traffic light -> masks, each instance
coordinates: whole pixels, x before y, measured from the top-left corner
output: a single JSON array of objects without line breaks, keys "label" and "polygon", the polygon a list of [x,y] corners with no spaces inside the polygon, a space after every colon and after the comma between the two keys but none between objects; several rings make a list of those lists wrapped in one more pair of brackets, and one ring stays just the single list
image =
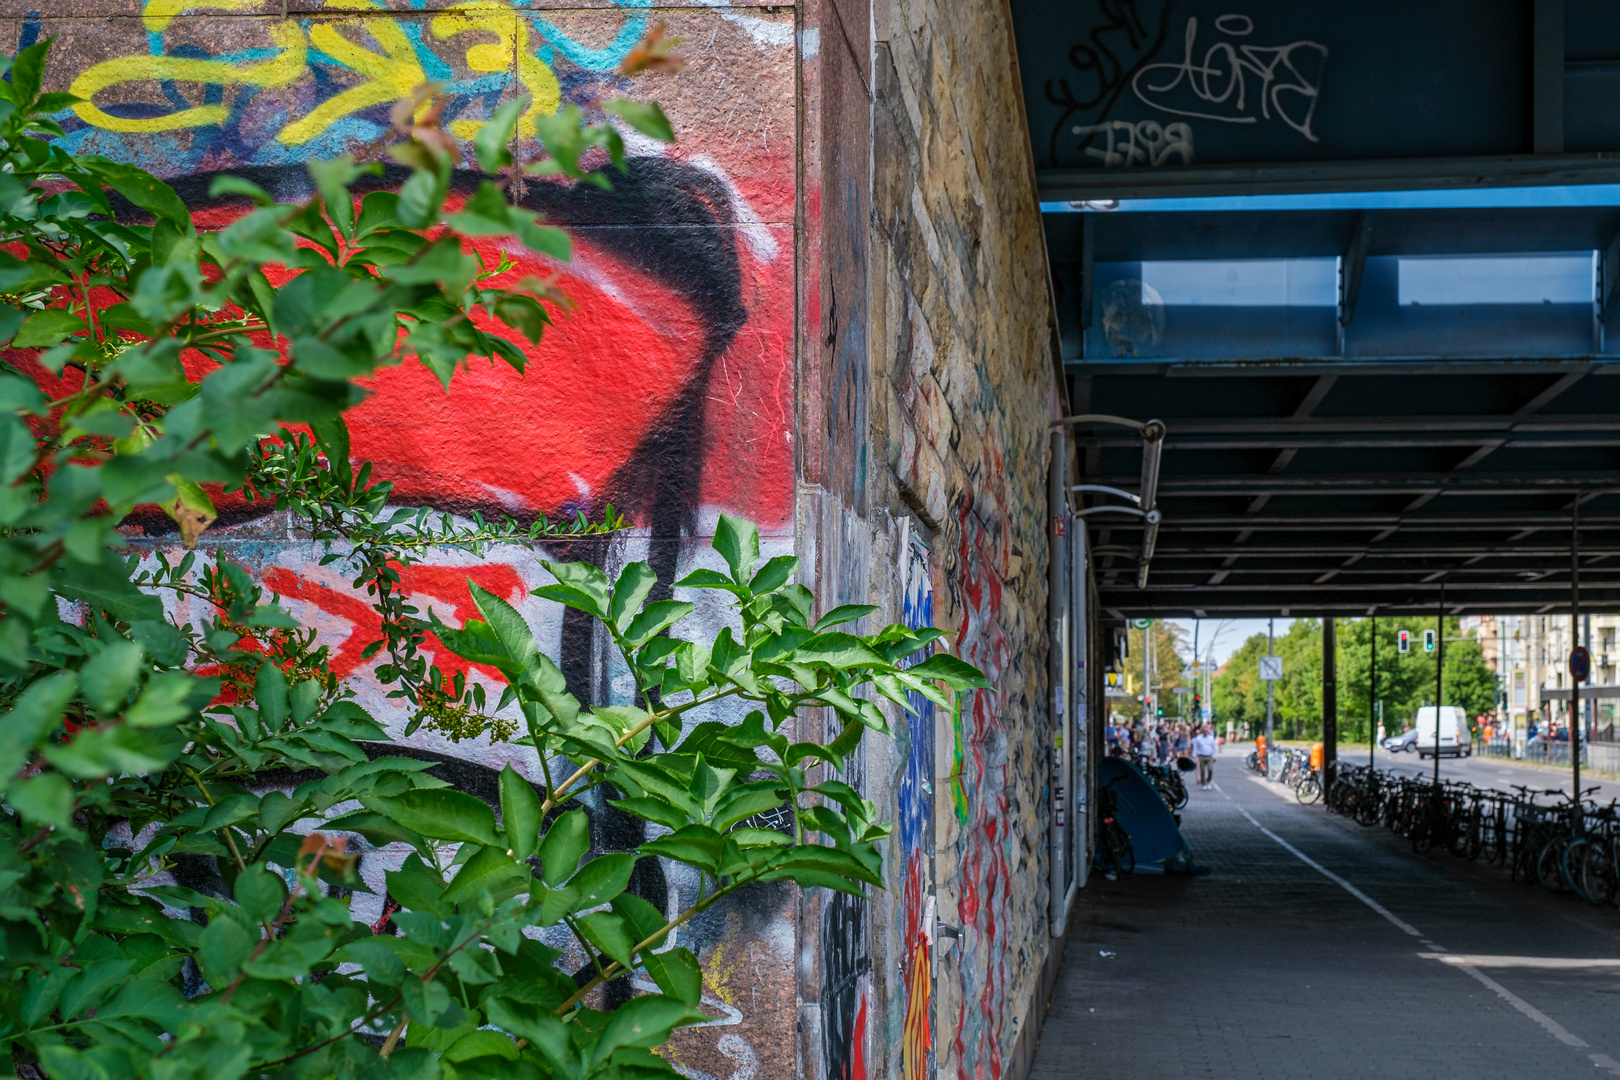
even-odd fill
[{"label": "traffic light", "polygon": [[1434,652],[1436,643],[1435,640],[1435,631],[1431,629],[1424,630],[1424,648],[1425,652]]},{"label": "traffic light", "polygon": [[1161,719],[1164,715],[1164,711],[1162,706],[1156,709],[1156,716]]},{"label": "traffic light", "polygon": [[1398,632],[1398,652],[1404,654],[1409,652],[1410,646],[1410,635],[1409,631],[1403,629]]}]

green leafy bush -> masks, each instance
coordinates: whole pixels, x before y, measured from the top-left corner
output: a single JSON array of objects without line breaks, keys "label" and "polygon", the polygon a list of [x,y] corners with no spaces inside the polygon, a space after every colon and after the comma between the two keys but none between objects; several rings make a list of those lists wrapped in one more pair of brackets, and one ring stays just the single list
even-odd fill
[{"label": "green leafy bush", "polygon": [[[315,197],[285,206],[238,178],[215,185],[252,208],[223,230],[201,234],[171,188],[128,165],[61,152],[50,115],[72,99],[39,92],[46,45],[21,51],[0,88],[0,338],[12,345],[0,381],[0,1036],[18,1073],[67,1080],[293,1077],[644,1077],[676,1075],[656,1052],[676,1028],[702,1020],[698,958],[665,942],[675,927],[741,889],[777,879],[852,892],[882,882],[875,808],[831,774],[885,718],[865,689],[898,701],[984,684],[975,669],[943,653],[901,668],[939,634],[893,626],[867,636],[845,630],[874,609],[844,606],[819,617],[790,556],[761,561],[755,529],[722,517],[714,546],[726,570],[697,570],[676,585],[720,594],[729,627],[698,641],[681,637],[692,602],[655,598],[652,569],[634,562],[611,580],[591,564],[545,564],[556,582],[538,591],[597,620],[636,676],[636,705],[584,707],[513,606],[469,583],[482,618],[454,628],[409,607],[397,591],[400,567],[429,550],[602,533],[620,523],[466,522],[388,507],[389,486],[350,466],[343,412],[362,397],[356,383],[385,365],[420,361],[446,382],[469,356],[523,365],[524,353],[472,317],[480,311],[533,341],[546,331],[548,293],[534,282],[501,287],[462,241],[495,233],[564,256],[568,239],[506,203],[510,136],[523,103],[505,105],[476,140],[484,180],[459,210],[445,210],[453,162],[418,98],[395,111],[403,141],[392,152],[414,170],[400,191],[350,192],[365,169],[347,160],[311,165]],[[389,754],[387,731],[327,672],[323,648],[231,561],[132,550],[118,529],[132,514],[162,508],[190,549],[216,517],[209,486],[266,500],[295,514],[371,597],[383,620],[381,676],[413,718],[455,737],[520,735],[543,765],[537,783],[505,768],[497,809],[434,778],[427,762]],[[386,881],[397,908],[376,928],[355,922],[345,897],[361,889],[352,837],[410,852]],[[535,170],[586,180],[579,153],[596,145],[622,163],[617,133],[574,112],[547,120],[543,138],[558,151]],[[637,859],[657,857],[692,868],[704,887],[674,918],[626,891]],[[583,794],[589,790],[658,827],[639,850],[590,856]],[[458,655],[499,671],[507,684],[498,702],[426,665],[418,648],[430,630]],[[796,719],[814,707],[839,720],[829,744],[793,740]],[[656,106],[608,102],[607,109],[656,136],[668,128]],[[220,887],[185,888],[167,872],[183,858],[208,862]],[[535,933],[569,934],[588,965],[577,978]],[[166,594],[203,600],[213,617],[181,625],[165,611]],[[640,974],[659,988],[611,1008],[604,985]],[[758,706],[734,727],[704,717],[715,704]],[[791,829],[757,827],[773,813]]]}]

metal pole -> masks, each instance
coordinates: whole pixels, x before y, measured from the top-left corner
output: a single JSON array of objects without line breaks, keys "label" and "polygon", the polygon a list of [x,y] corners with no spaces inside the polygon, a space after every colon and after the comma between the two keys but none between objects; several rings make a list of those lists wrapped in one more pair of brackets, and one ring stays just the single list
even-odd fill
[{"label": "metal pole", "polygon": [[1443,702],[1443,667],[1444,635],[1443,628],[1445,583],[1443,577],[1440,582],[1440,600],[1436,618],[1436,699],[1434,716],[1435,720],[1434,767],[1434,797],[1438,799],[1438,789],[1440,774],[1440,712]]},{"label": "metal pole", "polygon": [[[1572,824],[1578,821],[1581,786],[1580,782],[1579,695],[1579,681],[1571,670],[1570,750],[1572,762]],[[1580,595],[1579,588],[1579,509],[1580,497],[1577,493],[1572,509],[1571,575],[1572,593],[1571,631],[1572,651],[1578,644]]]},{"label": "metal pole", "polygon": [[1322,626],[1323,670],[1322,703],[1322,730],[1323,752],[1321,780],[1324,800],[1328,797],[1333,765],[1336,761],[1337,738],[1336,657],[1336,629],[1334,616],[1324,616]]},{"label": "metal pole", "polygon": [[1369,712],[1369,769],[1376,768],[1377,723],[1376,668],[1376,614],[1375,609],[1371,617],[1370,661]]},{"label": "metal pole", "polygon": [[[1274,763],[1276,759],[1274,747],[1273,693],[1275,680],[1267,679],[1266,747],[1266,766],[1268,779],[1274,777]],[[1274,617],[1268,621],[1268,656],[1274,656]]]}]

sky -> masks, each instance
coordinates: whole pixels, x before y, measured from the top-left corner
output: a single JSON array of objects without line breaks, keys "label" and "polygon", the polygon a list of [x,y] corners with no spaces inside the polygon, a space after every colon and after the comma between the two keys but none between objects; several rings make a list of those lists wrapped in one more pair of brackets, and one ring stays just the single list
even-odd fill
[{"label": "sky", "polygon": [[[1198,633],[1198,650],[1200,654],[1211,656],[1217,667],[1228,659],[1250,635],[1266,632],[1268,620],[1263,618],[1237,619],[1210,618],[1202,620],[1182,619],[1168,620],[1184,630],[1190,654],[1196,622]],[[1290,618],[1276,618],[1274,631],[1278,637],[1283,635],[1294,620]]]}]

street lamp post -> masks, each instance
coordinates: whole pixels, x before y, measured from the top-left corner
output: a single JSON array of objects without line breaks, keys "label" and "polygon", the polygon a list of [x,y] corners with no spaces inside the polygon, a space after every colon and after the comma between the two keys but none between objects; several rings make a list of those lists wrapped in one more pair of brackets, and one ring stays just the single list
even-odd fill
[{"label": "street lamp post", "polygon": [[1439,795],[1440,761],[1440,712],[1443,702],[1443,669],[1444,635],[1443,628],[1445,583],[1443,577],[1440,582],[1440,600],[1436,618],[1436,700],[1434,717],[1435,727],[1434,758],[1434,798],[1438,801]]},{"label": "street lamp post", "polygon": [[1369,769],[1376,768],[1376,747],[1377,743],[1376,726],[1377,714],[1376,681],[1376,610],[1371,615],[1370,661],[1369,710]]},{"label": "street lamp post", "polygon": [[[1274,729],[1273,706],[1274,680],[1268,678],[1267,683],[1266,744],[1266,765],[1268,779],[1275,777]],[[1274,655],[1274,617],[1268,620],[1268,657]]]}]

